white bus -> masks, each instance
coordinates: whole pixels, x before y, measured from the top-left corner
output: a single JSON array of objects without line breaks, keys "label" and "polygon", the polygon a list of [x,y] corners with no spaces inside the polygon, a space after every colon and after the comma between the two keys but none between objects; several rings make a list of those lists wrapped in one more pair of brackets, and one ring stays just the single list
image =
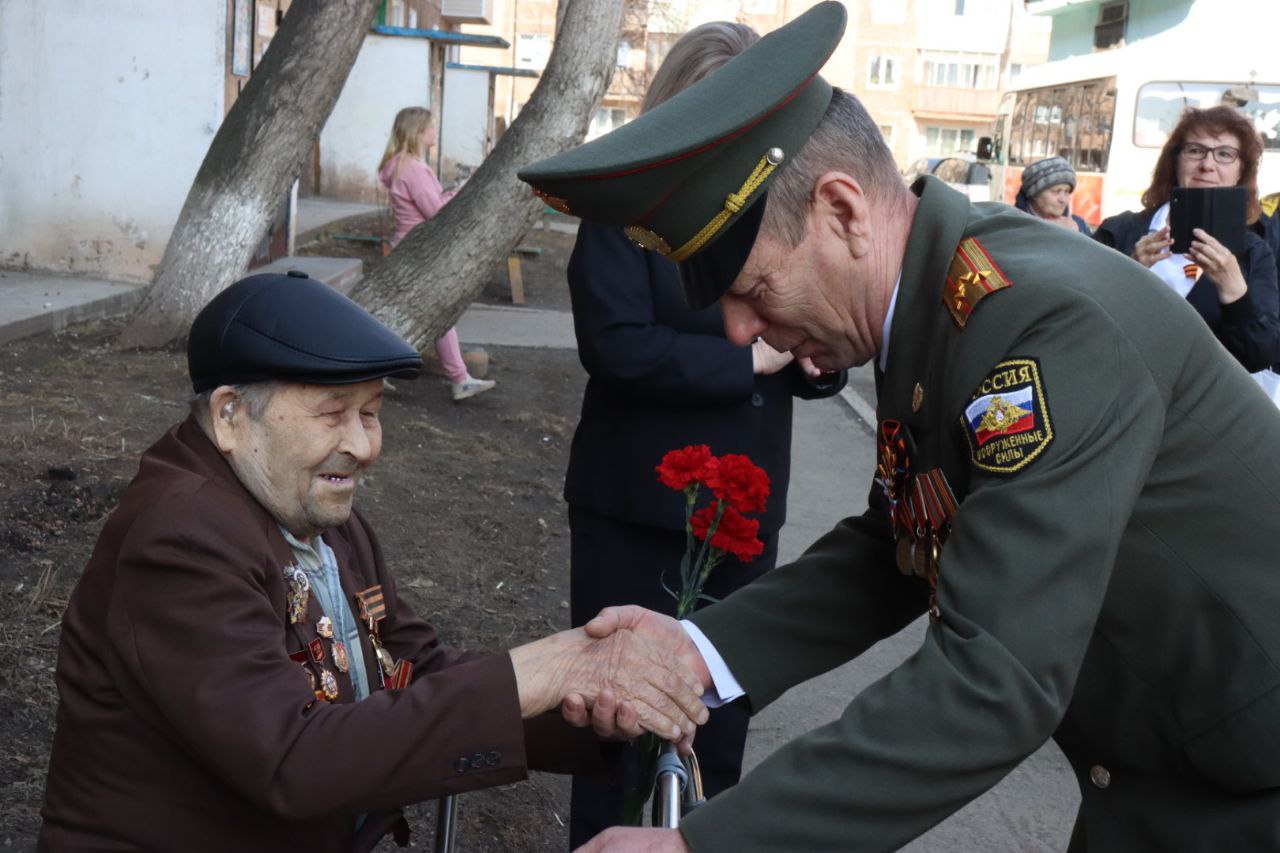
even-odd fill
[{"label": "white bus", "polygon": [[1078,179],[1071,210],[1095,227],[1106,216],[1141,208],[1139,198],[1148,185],[1159,151],[1185,108],[1233,103],[1251,116],[1265,143],[1259,179],[1259,195],[1280,191],[1280,52],[1273,27],[1227,15],[1228,25],[1196,12],[1212,4],[1196,4],[1186,20],[1165,32],[1124,47],[1047,63],[1025,70],[1000,104],[991,146],[991,198],[1014,203],[1023,167],[1047,156],[1063,156],[1075,167]]}]

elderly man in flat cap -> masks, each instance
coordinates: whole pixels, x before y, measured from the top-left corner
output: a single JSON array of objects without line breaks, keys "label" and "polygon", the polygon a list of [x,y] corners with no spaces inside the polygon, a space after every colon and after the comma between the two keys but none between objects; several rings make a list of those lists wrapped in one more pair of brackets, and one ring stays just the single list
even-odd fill
[{"label": "elderly man in flat cap", "polygon": [[873,362],[877,381],[877,473],[866,512],[844,520],[799,558],[681,625],[641,609],[608,609],[587,628],[596,636],[626,624],[676,647],[722,700],[742,696],[756,712],[792,686],[849,660],[925,613],[930,622],[921,648],[894,671],[856,696],[839,719],[783,746],[738,785],[689,815],[679,830],[612,829],[584,849],[595,851],[876,851],[897,849],[987,790],[1053,736],[1072,764],[1083,792],[1072,851],[1280,851],[1280,575],[1275,562],[1280,519],[1280,421],[1272,404],[1185,303],[1146,271],[1087,239],[996,204],[974,204],[932,177],[905,188],[875,123],[855,98],[830,88],[817,74],[843,33],[844,8],[823,2],[673,99],[611,134],[521,173],[550,202],[585,217],[628,227],[636,240],[680,262],[689,301],[698,306],[720,299],[728,336],[742,345],[757,337],[829,370]]},{"label": "elderly man in flat cap", "polygon": [[[39,845],[41,850],[340,851],[371,848],[389,830],[403,843],[407,831],[399,805],[520,780],[531,766],[563,770],[601,762],[596,737],[549,714],[568,693],[589,698],[597,722],[633,735],[642,727],[674,738],[705,718],[694,676],[631,634],[607,643],[570,630],[497,655],[462,653],[446,648],[398,595],[369,524],[351,506],[360,477],[380,454],[383,377],[415,377],[420,355],[362,309],[319,282],[294,274],[250,276],[222,292],[197,316],[189,338],[192,414],[144,452],[137,475],[106,525],[63,618],[57,677],[60,700]],[[613,681],[622,666],[629,680]]]}]

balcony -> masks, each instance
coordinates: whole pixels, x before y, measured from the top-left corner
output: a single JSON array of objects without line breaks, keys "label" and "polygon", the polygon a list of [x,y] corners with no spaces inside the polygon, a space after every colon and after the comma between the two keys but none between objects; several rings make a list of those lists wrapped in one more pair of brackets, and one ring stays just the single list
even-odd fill
[{"label": "balcony", "polygon": [[966,120],[992,120],[996,115],[1000,94],[997,90],[993,90],[953,87],[940,87],[917,85],[914,89],[911,101],[911,111],[919,118]]}]

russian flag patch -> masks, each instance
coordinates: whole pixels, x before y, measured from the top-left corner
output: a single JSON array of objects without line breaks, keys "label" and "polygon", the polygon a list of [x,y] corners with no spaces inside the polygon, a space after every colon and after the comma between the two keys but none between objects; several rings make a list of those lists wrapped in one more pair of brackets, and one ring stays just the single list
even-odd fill
[{"label": "russian flag patch", "polygon": [[1043,453],[1053,440],[1053,430],[1037,359],[1017,358],[1003,361],[996,365],[981,382],[960,418],[970,447],[971,460],[976,467],[989,472],[1006,474],[1018,471]]}]

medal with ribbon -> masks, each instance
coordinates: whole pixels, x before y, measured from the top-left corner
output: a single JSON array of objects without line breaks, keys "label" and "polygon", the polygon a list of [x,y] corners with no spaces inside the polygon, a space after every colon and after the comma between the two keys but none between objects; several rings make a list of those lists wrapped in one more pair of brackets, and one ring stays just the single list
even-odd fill
[{"label": "medal with ribbon", "polygon": [[394,690],[393,684],[400,680],[396,677],[399,666],[382,644],[379,635],[378,625],[385,617],[385,603],[380,584],[355,593],[359,616],[367,625],[371,644],[380,667],[384,686]]},{"label": "medal with ribbon", "polygon": [[936,621],[940,615],[936,597],[937,576],[942,548],[958,510],[958,504],[944,473],[939,467],[920,474],[912,474],[909,453],[911,445],[908,430],[898,420],[881,421],[878,433],[877,473],[876,481],[881,487],[896,543],[895,558],[900,573],[921,577],[930,585],[929,607],[930,620]]}]

